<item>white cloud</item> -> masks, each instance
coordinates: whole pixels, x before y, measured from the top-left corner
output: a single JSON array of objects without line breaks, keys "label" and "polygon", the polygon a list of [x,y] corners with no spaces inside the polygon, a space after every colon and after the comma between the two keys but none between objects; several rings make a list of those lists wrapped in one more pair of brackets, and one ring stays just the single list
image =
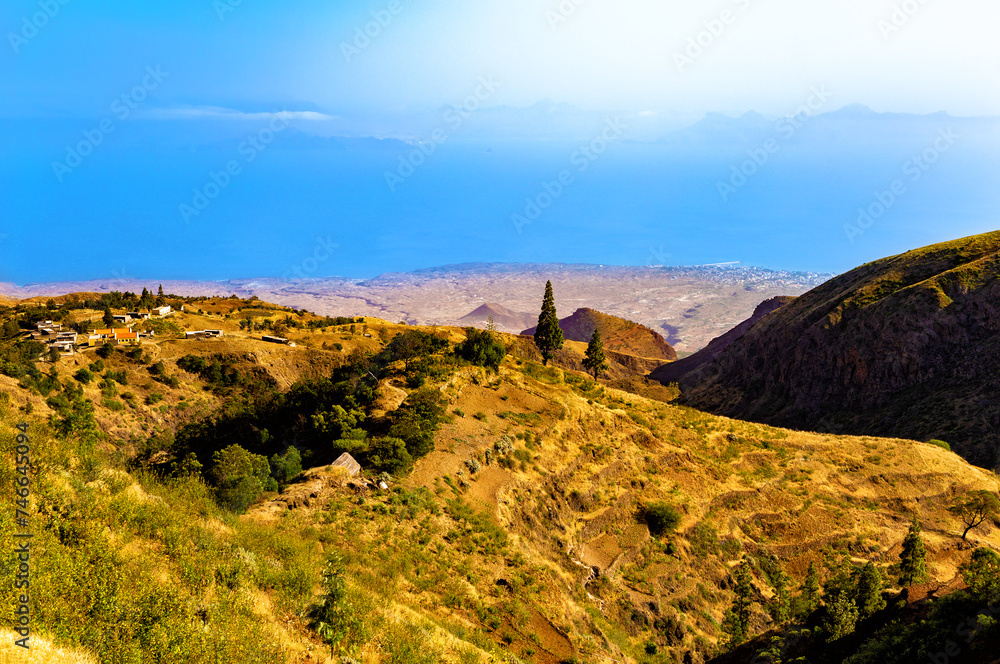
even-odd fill
[{"label": "white cloud", "polygon": [[196,107],[177,107],[153,110],[146,116],[158,119],[216,119],[240,121],[247,121],[266,120],[278,115],[288,120],[319,121],[330,121],[339,119],[339,117],[311,111],[290,111],[284,110],[272,112],[246,112],[234,109],[210,106],[200,106]]}]

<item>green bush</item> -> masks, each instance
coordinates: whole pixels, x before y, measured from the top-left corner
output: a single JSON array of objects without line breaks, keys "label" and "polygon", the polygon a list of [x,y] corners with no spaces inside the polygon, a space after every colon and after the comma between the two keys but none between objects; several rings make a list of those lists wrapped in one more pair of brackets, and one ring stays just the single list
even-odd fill
[{"label": "green bush", "polygon": [[473,364],[497,370],[508,352],[496,334],[490,331],[471,328],[466,328],[466,339],[455,347],[455,351],[460,357]]},{"label": "green bush", "polygon": [[221,504],[241,513],[258,498],[262,495],[270,475],[270,467],[267,458],[250,452],[235,444],[213,454],[213,466],[211,475],[216,485],[218,498]]},{"label": "green bush", "polygon": [[679,525],[682,519],[682,515],[679,510],[669,503],[664,502],[648,503],[643,510],[643,517],[647,524],[651,533],[657,537],[673,533]]},{"label": "green bush", "polygon": [[281,457],[276,454],[271,457],[270,463],[272,476],[279,487],[285,486],[289,483],[302,472],[301,456],[297,448],[290,446]]},{"label": "green bush", "polygon": [[410,467],[414,461],[407,449],[407,445],[403,440],[393,437],[382,437],[374,439],[368,452],[368,460],[375,470],[398,474]]},{"label": "green bush", "polygon": [[950,452],[951,448],[950,444],[944,441],[936,439],[930,439],[928,443],[942,448]]}]

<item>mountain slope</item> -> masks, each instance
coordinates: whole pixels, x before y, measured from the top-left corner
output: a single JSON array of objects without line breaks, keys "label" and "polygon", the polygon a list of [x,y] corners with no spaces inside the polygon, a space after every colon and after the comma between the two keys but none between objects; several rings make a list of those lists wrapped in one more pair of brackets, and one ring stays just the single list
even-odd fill
[{"label": "mountain slope", "polygon": [[[656,332],[642,325],[614,316],[609,315],[587,308],[580,308],[570,316],[560,320],[559,324],[566,339],[588,343],[595,329],[599,329],[605,348],[627,354],[641,357],[660,358],[669,361],[676,360],[677,356],[673,348]],[[534,335],[535,327],[522,331],[522,335]]]},{"label": "mountain slope", "polygon": [[992,466],[998,462],[1000,405],[1000,307],[1000,231],[922,248],[861,266],[818,287],[761,320],[702,369],[701,376],[688,384],[682,399],[689,405],[734,417],[811,430],[946,440],[962,455],[977,464]]},{"label": "mountain slope", "polygon": [[742,337],[759,319],[796,299],[790,296],[778,296],[762,302],[755,310],[752,316],[724,334],[714,339],[703,349],[692,355],[674,362],[659,367],[650,374],[650,378],[661,381],[666,384],[679,381],[690,376],[700,376],[700,370],[717,357],[731,344]]},{"label": "mountain slope", "polygon": [[[37,471],[31,482],[33,633],[101,662],[146,661],[203,662],[207,651],[223,662],[306,664],[331,660],[417,664],[623,662],[628,664],[703,663],[724,638],[719,626],[733,600],[731,568],[742,557],[751,563],[755,594],[751,630],[755,635],[776,626],[767,613],[771,579],[780,570],[801,582],[811,562],[832,574],[838,560],[871,561],[890,574],[911,517],[924,524],[930,575],[947,583],[971,553],[949,508],[957,492],[996,489],[995,476],[938,447],[911,441],[810,434],[712,416],[592,380],[576,368],[584,343],[571,341],[544,367],[529,339],[505,337],[510,353],[495,371],[457,361],[453,349],[463,330],[320,318],[276,309],[262,302],[228,299],[170,301],[187,311],[169,319],[179,326],[226,329],[223,338],[192,342],[164,329],[132,351],[122,348],[102,357],[93,348],[52,362],[21,358],[23,373],[0,391],[0,479],[15,481],[15,424],[26,421]],[[226,506],[220,452],[238,445],[284,479],[241,516]],[[341,580],[334,644],[323,642],[313,623],[325,567]],[[432,434],[416,462],[383,477],[374,463],[427,430]],[[440,338],[419,360],[373,361],[405,333]],[[65,323],[101,314],[103,307],[4,312],[27,325],[34,316],[62,316]],[[347,443],[363,466],[362,476],[350,478],[328,464]],[[285,325],[295,348],[254,339],[264,321]],[[672,528],[651,533],[647,507],[665,504],[677,517]],[[988,523],[969,534],[982,545],[1000,548],[1000,531]],[[371,438],[331,440],[340,430],[360,424]],[[102,381],[86,381],[79,371],[101,359]],[[0,519],[0,540],[13,547],[15,522]],[[286,466],[291,443],[302,453],[303,474]],[[417,419],[416,412],[432,412],[438,397],[445,416]],[[14,585],[7,585],[0,602],[13,607]],[[16,559],[7,556],[3,573],[13,578]],[[7,371],[21,357],[7,353]]]}]

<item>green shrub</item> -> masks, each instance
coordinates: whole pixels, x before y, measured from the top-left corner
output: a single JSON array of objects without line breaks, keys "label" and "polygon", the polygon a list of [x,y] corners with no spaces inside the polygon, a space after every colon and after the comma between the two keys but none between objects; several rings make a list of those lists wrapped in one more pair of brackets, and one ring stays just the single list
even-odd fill
[{"label": "green shrub", "polygon": [[656,502],[645,505],[642,515],[647,524],[651,533],[655,536],[659,537],[673,533],[679,525],[682,519],[682,515],[679,510],[672,505],[665,502]]},{"label": "green shrub", "polygon": [[290,446],[281,457],[276,454],[271,457],[270,463],[272,476],[279,487],[287,485],[302,472],[301,456],[297,448]]},{"label": "green shrub", "polygon": [[950,444],[944,441],[936,439],[930,439],[928,443],[942,448],[950,452],[951,448]]},{"label": "green shrub", "polygon": [[270,476],[270,467],[266,457],[250,453],[240,446],[234,444],[214,454],[211,475],[217,487],[217,493],[220,503],[238,512],[242,512],[261,495]]},{"label": "green shrub", "polygon": [[472,327],[466,329],[466,339],[455,347],[455,352],[462,358],[475,365],[497,370],[508,352],[496,334],[488,330],[480,330]]}]

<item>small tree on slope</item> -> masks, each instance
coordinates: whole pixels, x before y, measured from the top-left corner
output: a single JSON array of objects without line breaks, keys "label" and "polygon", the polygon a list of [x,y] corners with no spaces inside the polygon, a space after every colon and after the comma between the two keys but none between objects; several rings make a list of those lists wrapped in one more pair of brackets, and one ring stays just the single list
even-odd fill
[{"label": "small tree on slope", "polygon": [[584,367],[593,374],[595,380],[597,380],[599,374],[609,368],[609,364],[606,357],[601,336],[599,330],[595,329],[586,351],[586,356],[583,362]]},{"label": "small tree on slope", "polygon": [[903,541],[900,557],[899,580],[900,585],[905,588],[926,581],[928,577],[925,560],[926,556],[925,548],[920,535],[921,527],[915,518],[910,526],[907,534]]},{"label": "small tree on slope", "polygon": [[1000,502],[995,494],[984,490],[970,492],[961,497],[950,507],[949,511],[960,519],[965,527],[962,536],[963,540],[967,539],[968,532],[982,524],[988,519],[994,519],[1000,511]]},{"label": "small tree on slope", "polygon": [[726,644],[731,649],[748,640],[752,613],[752,600],[753,588],[748,563],[744,560],[733,570],[736,583],[734,591],[735,595],[732,606],[726,613],[722,626],[722,630],[727,636]]}]

